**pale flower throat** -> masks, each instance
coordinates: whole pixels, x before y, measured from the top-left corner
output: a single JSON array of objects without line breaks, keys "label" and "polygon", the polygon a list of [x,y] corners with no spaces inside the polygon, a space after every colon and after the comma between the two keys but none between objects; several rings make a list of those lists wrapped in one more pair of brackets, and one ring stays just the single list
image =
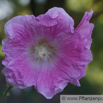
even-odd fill
[{"label": "pale flower throat", "polygon": [[46,56],[47,52],[46,47],[40,46],[39,48],[38,55],[40,58],[44,58]]},{"label": "pale flower throat", "polygon": [[49,49],[45,46],[43,45],[39,46],[36,46],[35,49],[36,50],[35,53],[36,57],[38,57],[42,59],[47,57],[50,53]]}]

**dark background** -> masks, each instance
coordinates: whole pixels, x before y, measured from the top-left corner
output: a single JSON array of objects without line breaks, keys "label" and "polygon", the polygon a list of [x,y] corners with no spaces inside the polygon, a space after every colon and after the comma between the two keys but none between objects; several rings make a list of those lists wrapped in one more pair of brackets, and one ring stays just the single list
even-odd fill
[{"label": "dark background", "polygon": [[[52,99],[48,100],[40,94],[32,87],[27,88],[22,90],[14,88],[10,91],[7,98],[6,103],[60,103],[60,95],[67,94],[69,95],[74,94],[96,94],[100,95],[103,94],[103,0],[0,0],[0,41],[2,41],[2,39],[7,38],[4,32],[4,27],[5,23],[13,17],[19,15],[23,15],[27,14],[29,15],[33,14],[36,16],[40,15],[38,14],[43,14],[49,9],[55,6],[64,8],[67,13],[74,19],[75,23],[75,27],[78,25],[82,18],[85,12],[86,11],[90,11],[91,9],[92,8],[94,12],[93,16],[90,22],[94,23],[95,25],[95,27],[92,35],[93,41],[92,46],[91,44],[91,49],[93,56],[93,61],[90,63],[88,65],[86,70],[87,72],[86,76],[84,77],[80,80],[81,86],[82,87],[78,87],[71,84],[67,84],[69,85],[64,89],[64,91],[54,96]],[[4,91],[6,87],[6,83],[5,78],[1,73],[0,76],[0,103]],[[4,59],[4,55],[2,52],[2,45],[0,42],[0,61],[2,61]],[[0,70],[1,72],[4,67],[1,62],[0,67]]]}]

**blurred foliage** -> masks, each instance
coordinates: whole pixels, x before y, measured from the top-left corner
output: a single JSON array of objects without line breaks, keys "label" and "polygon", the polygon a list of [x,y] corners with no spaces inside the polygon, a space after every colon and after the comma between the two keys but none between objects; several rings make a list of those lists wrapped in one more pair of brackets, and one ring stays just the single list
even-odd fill
[{"label": "blurred foliage", "polygon": [[[92,8],[94,12],[94,13],[92,18],[90,22],[92,22],[96,25],[95,26],[92,37],[93,38],[93,42],[91,46],[91,48],[93,56],[93,61],[90,63],[89,64],[86,70],[87,72],[86,76],[80,80],[81,86],[82,87],[77,87],[71,84],[67,84],[69,85],[64,89],[64,91],[58,95],[63,94],[103,94],[103,0],[32,0],[28,1],[22,0],[5,0],[3,1],[8,1],[10,3],[12,10],[13,8],[13,13],[8,18],[8,16],[0,21],[0,41],[2,41],[2,39],[7,38],[7,37],[4,32],[4,27],[5,23],[13,17],[19,15],[24,15],[26,14],[31,15],[32,13],[36,16],[44,13],[50,8],[56,6],[63,7],[74,20],[75,22],[75,27],[78,25],[81,20],[83,16],[85,11],[90,11]],[[19,98],[19,101],[21,98],[21,101],[17,102],[15,100],[15,103],[30,103],[34,103],[35,99],[40,97],[43,98],[45,98],[39,94],[33,89],[31,90],[33,91],[26,93],[26,92],[22,90],[21,94],[19,96],[15,97],[12,95],[8,102],[6,103],[14,103],[11,100],[12,97],[13,100]],[[0,43],[0,56],[2,60],[4,58],[4,54],[2,52],[2,46]],[[3,88],[3,85],[1,89],[0,87],[0,95],[2,94],[1,92],[3,91],[5,86]],[[42,99],[46,102],[45,103],[51,103],[53,103],[49,101],[47,102],[46,99]],[[26,2],[26,1],[29,3],[25,4],[25,2],[23,5],[23,1]],[[42,100],[41,102],[40,101],[36,103],[40,103],[44,103]],[[56,103],[60,103],[58,99]],[[29,102],[30,99],[32,102]],[[2,1],[3,0],[0,0],[1,3]],[[54,97],[53,100],[55,97],[54,95]],[[39,100],[38,98],[37,100]]]}]

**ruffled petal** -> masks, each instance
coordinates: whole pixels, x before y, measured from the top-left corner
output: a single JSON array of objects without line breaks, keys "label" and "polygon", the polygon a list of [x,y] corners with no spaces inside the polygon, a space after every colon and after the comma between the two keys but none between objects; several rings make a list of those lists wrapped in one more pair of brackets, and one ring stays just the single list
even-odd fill
[{"label": "ruffled petal", "polygon": [[[57,59],[58,58],[59,58],[59,62],[57,64],[61,65],[59,66],[61,67],[57,67],[62,69],[57,70],[65,73],[64,77],[65,75],[65,79],[64,80],[68,79],[69,78],[71,79],[67,82],[69,82],[75,85],[80,86],[79,79],[80,79],[85,76],[86,72],[85,70],[87,66],[87,65],[91,60],[92,62],[92,54],[90,50],[90,47],[89,49],[85,47],[87,41],[83,41],[85,40],[80,38],[80,34],[76,32],[75,33],[66,35],[62,35],[61,37],[61,35],[55,38],[56,39],[52,42],[55,46],[56,45],[57,52],[55,54]],[[87,37],[86,39],[89,41],[89,40]],[[90,42],[89,42],[90,44],[89,45],[92,43]]]},{"label": "ruffled petal", "polygon": [[[63,8],[58,7],[54,7],[50,9],[46,12],[46,14],[38,16],[37,18],[36,16],[37,22],[38,20],[40,24],[46,28],[48,28],[49,26],[50,30],[49,31],[52,31],[54,29],[55,32],[50,35],[55,35],[53,34],[56,33],[56,35],[58,31],[59,35],[61,33],[62,35],[62,31],[64,33],[73,33],[74,31],[74,20],[67,14]],[[48,33],[49,36],[49,32]]]},{"label": "ruffled petal", "polygon": [[62,77],[63,73],[59,70],[56,68],[52,68],[51,67],[47,69],[51,69],[51,71],[47,70],[48,71],[42,71],[42,69],[39,73],[37,81],[37,85],[33,86],[37,89],[37,91],[43,95],[48,99],[50,99],[59,92],[60,92],[65,88],[69,81],[68,82],[69,79],[68,77],[68,80],[66,80]]},{"label": "ruffled petal", "polygon": [[58,21],[58,25],[62,26],[60,25],[62,25],[63,29],[66,30],[68,31],[66,32],[70,31],[68,32],[73,33],[74,31],[74,20],[67,14],[63,8],[55,7],[50,9],[49,9],[46,14],[48,15],[53,19],[57,19]]},{"label": "ruffled petal", "polygon": [[[94,27],[94,24],[93,23],[89,23],[90,18],[91,19],[93,13],[92,9],[91,12],[85,12],[84,16],[81,21],[80,23],[75,30],[77,32],[80,34],[81,38],[91,38],[92,31]],[[90,47],[90,46],[89,45],[89,47]]]},{"label": "ruffled petal", "polygon": [[65,64],[66,61],[62,60],[64,59],[58,58],[58,62],[54,65],[54,69],[53,67],[51,68],[52,67],[46,68],[48,69],[44,71],[41,67],[41,71],[39,73],[37,81],[37,84],[34,86],[37,91],[43,95],[48,99],[50,99],[55,95],[60,92],[64,90],[63,89],[68,85],[66,84],[71,83],[75,85],[80,86],[79,79],[84,76],[86,72],[85,73],[85,68],[84,66],[78,67],[80,66],[74,66],[68,63],[69,64]]},{"label": "ruffled petal", "polygon": [[35,37],[37,36],[35,31],[36,31],[34,27],[32,30],[31,23],[35,18],[33,15],[25,15],[23,16],[19,16],[15,17],[8,21],[5,25],[5,32],[8,37],[8,39],[4,39],[2,42],[2,52],[5,53],[6,57],[5,55],[5,58],[2,63],[6,66],[10,61],[11,60],[14,58],[24,55],[27,55],[28,50],[31,44],[35,44],[36,40],[35,40],[36,38]]},{"label": "ruffled petal", "polygon": [[9,39],[4,39],[2,42],[2,46],[3,44],[2,48],[2,52],[6,54],[4,55],[6,55],[4,60],[1,62],[6,66],[12,59],[17,58],[23,55],[24,55],[26,48],[26,44],[27,46],[26,42],[20,41],[22,42],[17,42],[13,40],[8,38]]},{"label": "ruffled petal", "polygon": [[32,21],[35,17],[32,15],[25,15],[23,16],[17,16],[13,18],[6,23],[4,28],[5,32],[5,33],[8,37],[9,38],[15,40],[13,41],[18,41],[19,42],[21,40],[26,40],[26,42],[29,38],[30,40],[33,35],[31,34],[33,34],[32,30],[30,30],[31,27],[30,22],[32,22]]},{"label": "ruffled petal", "polygon": [[36,84],[36,82],[38,75],[39,70],[36,69],[28,59],[27,61],[27,58],[23,56],[20,56],[20,57],[12,59],[8,64],[3,71],[6,78],[6,80],[7,82],[15,87],[18,87],[22,89]]}]

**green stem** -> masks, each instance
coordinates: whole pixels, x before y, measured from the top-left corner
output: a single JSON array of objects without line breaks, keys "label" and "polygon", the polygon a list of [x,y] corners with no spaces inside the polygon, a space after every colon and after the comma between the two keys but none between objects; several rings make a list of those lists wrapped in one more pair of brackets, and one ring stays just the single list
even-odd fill
[{"label": "green stem", "polygon": [[6,98],[8,91],[14,86],[9,85],[6,89],[3,95],[2,103],[5,103]]}]

